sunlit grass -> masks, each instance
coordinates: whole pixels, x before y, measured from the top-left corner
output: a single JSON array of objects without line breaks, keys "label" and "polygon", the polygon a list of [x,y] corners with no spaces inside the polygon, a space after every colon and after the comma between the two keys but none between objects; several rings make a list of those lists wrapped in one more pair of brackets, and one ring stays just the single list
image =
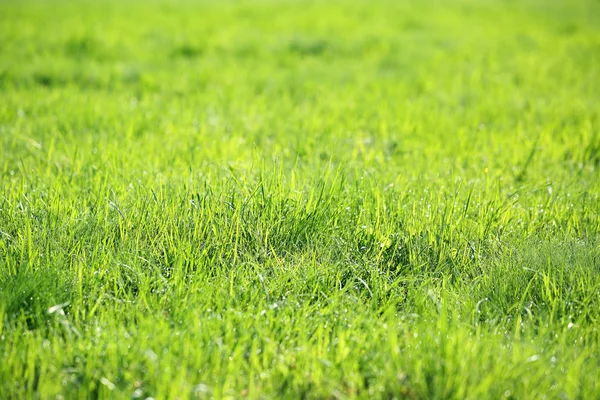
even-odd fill
[{"label": "sunlit grass", "polygon": [[0,355],[0,397],[93,398],[285,397],[334,398],[600,398],[599,322],[600,312],[600,138],[598,134],[600,90],[600,4],[591,0],[542,2],[478,1],[224,1],[22,1],[0,2]]}]

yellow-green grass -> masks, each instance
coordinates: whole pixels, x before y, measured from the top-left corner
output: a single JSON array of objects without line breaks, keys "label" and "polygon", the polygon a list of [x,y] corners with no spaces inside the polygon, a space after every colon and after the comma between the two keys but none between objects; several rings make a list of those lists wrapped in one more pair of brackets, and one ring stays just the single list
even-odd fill
[{"label": "yellow-green grass", "polygon": [[600,316],[600,2],[592,0],[520,1],[480,0],[417,1],[128,1],[4,0],[0,5],[0,398],[240,398],[538,398],[600,398],[599,320]]}]

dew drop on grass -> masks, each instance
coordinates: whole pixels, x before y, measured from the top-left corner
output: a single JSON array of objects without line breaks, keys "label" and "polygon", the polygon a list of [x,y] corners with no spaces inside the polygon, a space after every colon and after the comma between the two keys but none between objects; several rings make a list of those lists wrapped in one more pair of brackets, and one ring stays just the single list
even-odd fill
[{"label": "dew drop on grass", "polygon": [[114,384],[105,377],[101,378],[100,382],[110,390],[114,390],[116,387]]},{"label": "dew drop on grass", "polygon": [[534,362],[538,360],[539,360],[539,355],[534,355],[530,356],[527,360],[527,362]]}]

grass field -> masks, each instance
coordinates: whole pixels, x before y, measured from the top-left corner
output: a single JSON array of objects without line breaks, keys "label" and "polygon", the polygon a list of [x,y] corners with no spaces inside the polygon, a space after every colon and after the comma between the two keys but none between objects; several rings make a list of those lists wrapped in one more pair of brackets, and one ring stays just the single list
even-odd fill
[{"label": "grass field", "polygon": [[599,399],[600,391],[600,3],[596,0],[514,1],[502,0],[393,1],[389,0],[277,1],[3,0],[0,7],[0,398],[252,398]]}]

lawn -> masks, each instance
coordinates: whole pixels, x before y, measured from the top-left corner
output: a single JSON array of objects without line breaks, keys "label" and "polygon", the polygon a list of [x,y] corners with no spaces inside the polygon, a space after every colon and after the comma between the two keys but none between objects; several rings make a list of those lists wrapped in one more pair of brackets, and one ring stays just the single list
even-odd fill
[{"label": "lawn", "polygon": [[0,3],[0,398],[221,398],[600,399],[600,3],[596,0],[328,0],[193,1],[189,0],[5,0]]}]

